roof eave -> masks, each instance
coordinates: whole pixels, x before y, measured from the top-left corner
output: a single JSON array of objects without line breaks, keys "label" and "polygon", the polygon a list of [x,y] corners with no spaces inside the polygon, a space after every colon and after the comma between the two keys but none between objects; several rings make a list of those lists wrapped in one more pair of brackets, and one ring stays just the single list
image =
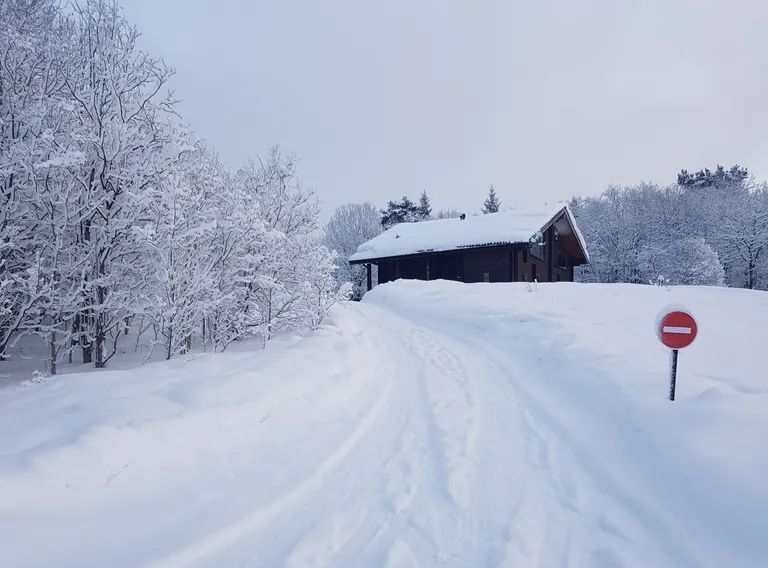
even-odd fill
[{"label": "roof eave", "polygon": [[569,206],[566,203],[562,208],[558,210],[552,218],[546,223],[542,229],[543,232],[552,225],[564,213],[567,221],[571,228],[582,252],[583,262],[574,263],[575,266],[578,266],[589,263],[589,256],[583,236],[576,223],[572,212]]},{"label": "roof eave", "polygon": [[350,265],[379,262],[397,259],[408,258],[413,258],[430,255],[463,251],[496,247],[514,247],[527,244],[523,241],[515,242],[499,242],[483,244],[464,245],[447,249],[431,250],[427,250],[410,253],[377,257],[358,258],[353,260],[349,259],[348,262]]}]

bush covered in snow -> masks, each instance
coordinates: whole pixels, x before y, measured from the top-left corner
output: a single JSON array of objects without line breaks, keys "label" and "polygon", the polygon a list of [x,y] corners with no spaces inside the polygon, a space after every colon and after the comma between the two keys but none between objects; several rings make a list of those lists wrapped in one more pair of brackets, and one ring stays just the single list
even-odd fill
[{"label": "bush covered in snow", "polygon": [[662,281],[670,284],[683,285],[723,285],[725,274],[716,252],[706,243],[702,237],[688,237],[671,243],[665,247],[651,246],[646,246],[641,249],[637,258],[641,273],[647,277],[649,282]]}]

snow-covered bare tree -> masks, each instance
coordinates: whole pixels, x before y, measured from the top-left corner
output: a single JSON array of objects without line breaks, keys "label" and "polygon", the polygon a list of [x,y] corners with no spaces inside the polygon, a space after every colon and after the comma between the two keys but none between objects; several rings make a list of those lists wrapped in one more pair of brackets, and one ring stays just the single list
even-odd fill
[{"label": "snow-covered bare tree", "polygon": [[336,264],[336,277],[339,287],[346,282],[352,283],[352,299],[360,299],[366,290],[366,268],[361,265],[349,265],[347,259],[357,251],[358,246],[379,234],[382,230],[377,210],[370,202],[346,204],[336,209],[324,229],[325,243],[328,248],[337,253]]},{"label": "snow-covered bare tree", "polygon": [[113,0],[83,0],[65,8],[55,0],[0,0],[0,360],[23,334],[39,336],[46,343],[48,372],[55,373],[63,357],[78,348],[83,361],[102,368],[118,351],[119,343],[131,327],[139,334],[151,326],[167,358],[192,348],[197,338],[203,346],[221,351],[232,341],[256,332],[266,340],[277,331],[316,327],[340,292],[333,282],[334,258],[317,240],[318,201],[298,183],[295,158],[272,148],[265,161],[250,165],[233,177],[190,132],[179,118],[173,95],[163,93],[173,69],[136,47],[138,31],[125,20],[123,12]]},{"label": "snow-covered bare tree", "polygon": [[648,282],[662,281],[670,284],[681,285],[707,285],[722,286],[724,282],[724,271],[717,254],[705,241],[703,237],[689,237],[672,241],[665,246],[659,246],[659,243],[651,243],[644,246],[638,254],[638,263],[642,276]]},{"label": "snow-covered bare tree", "polygon": [[461,212],[455,209],[443,209],[439,211],[436,216],[436,219],[441,219],[458,218],[461,216]]},{"label": "snow-covered bare tree", "polygon": [[352,294],[352,284],[344,281],[340,286],[334,277],[334,273],[337,268],[336,260],[337,254],[331,251],[318,240],[308,238],[300,242],[304,249],[301,255],[307,261],[296,267],[301,271],[299,280],[302,282],[301,301],[299,308],[303,310],[303,317],[308,323],[310,330],[319,327],[328,312],[337,302],[349,299]]},{"label": "snow-covered bare tree", "polygon": [[717,231],[711,238],[712,243],[720,253],[723,261],[729,273],[731,284],[751,289],[756,288],[765,281],[765,259],[768,254],[768,187],[764,184],[733,195],[726,206],[721,208],[717,225]]},{"label": "snow-covered bare tree", "polygon": [[246,192],[243,186],[217,164],[217,173],[221,183],[213,188],[217,196],[212,206],[216,221],[212,244],[214,291],[213,301],[209,312],[203,321],[201,330],[204,344],[215,351],[225,350],[231,342],[248,334],[253,317],[247,302],[249,290],[246,269],[250,260],[250,255],[265,239],[266,225],[259,215],[258,204],[254,197]]},{"label": "snow-covered bare tree", "polygon": [[66,90],[74,103],[77,123],[76,133],[85,162],[78,179],[84,191],[87,209],[80,227],[79,244],[87,250],[90,264],[82,297],[82,308],[77,320],[84,362],[94,361],[95,367],[102,367],[116,351],[120,333],[135,314],[136,294],[142,283],[142,272],[137,265],[143,259],[132,230],[146,219],[152,190],[177,168],[184,152],[191,150],[185,130],[179,127],[174,111],[174,97],[160,94],[173,71],[159,59],[154,59],[136,47],[138,31],[127,22],[115,2],[104,0],[88,0],[74,6],[77,32],[65,77]]},{"label": "snow-covered bare tree", "polygon": [[219,197],[217,190],[222,185],[216,170],[201,145],[198,150],[185,158],[183,173],[165,176],[163,183],[158,187],[148,209],[151,222],[136,230],[140,241],[145,245],[149,269],[147,285],[142,288],[143,306],[141,316],[149,319],[162,339],[165,357],[169,358],[179,352],[189,351],[192,347],[193,334],[212,310],[215,292],[215,268],[217,259],[214,249],[217,219],[214,203]]},{"label": "snow-covered bare tree", "polygon": [[624,190],[617,187],[610,188],[597,198],[572,201],[571,205],[589,247],[591,259],[589,266],[583,275],[584,279],[602,282],[644,282],[638,266],[637,255],[644,242],[646,234],[643,223],[627,197],[630,194],[636,196],[648,191],[655,191],[653,187],[641,186]]},{"label": "snow-covered bare tree", "polygon": [[76,172],[81,165],[82,155],[78,152],[66,151],[66,133],[50,133],[51,150],[47,160],[31,164],[29,172],[33,190],[28,204],[31,218],[35,223],[30,229],[37,236],[32,274],[36,276],[37,304],[35,311],[38,315],[30,332],[40,336],[48,346],[48,372],[54,375],[57,371],[56,362],[66,352],[70,352],[79,337],[72,327],[79,310],[79,301],[84,287],[87,268],[87,259],[82,248],[77,246],[75,235],[83,218],[82,188],[77,182]]},{"label": "snow-covered bare tree", "polygon": [[[684,170],[678,177],[678,185],[662,188],[646,184],[635,187],[610,188],[597,198],[573,199],[572,208],[587,239],[592,258],[589,267],[581,273],[583,279],[613,282],[645,282],[662,274],[673,282],[699,284],[724,283],[728,285],[751,288],[768,286],[766,271],[766,248],[768,244],[768,193],[765,184],[756,183],[745,168],[738,166],[726,169],[719,166],[714,171],[704,170],[690,174]],[[724,281],[720,282],[718,264],[724,271]]]},{"label": "snow-covered bare tree", "polygon": [[[312,192],[304,189],[297,177],[295,156],[282,154],[278,147],[273,147],[265,160],[242,169],[237,176],[245,194],[252,202],[265,226],[264,234],[250,242],[245,250],[245,261],[240,280],[245,289],[243,310],[247,315],[246,326],[266,342],[276,331],[295,329],[304,324],[301,309],[309,290],[305,267],[315,262],[313,255],[320,253],[317,247],[307,245],[314,240],[312,234],[318,227],[319,205]],[[333,265],[318,264],[317,269],[332,277]]]},{"label": "snow-covered bare tree", "polygon": [[7,0],[0,3],[0,287],[3,293],[0,303],[0,359],[6,356],[8,350],[21,333],[37,327],[41,316],[40,304],[48,287],[44,256],[39,253],[38,246],[46,240],[37,215],[30,206],[40,188],[35,185],[40,180],[36,171],[49,161],[53,164],[60,150],[54,137],[66,124],[57,124],[61,107],[67,104],[57,95],[63,76],[64,57],[61,50],[68,32],[58,20],[58,7],[55,2],[46,0]]}]

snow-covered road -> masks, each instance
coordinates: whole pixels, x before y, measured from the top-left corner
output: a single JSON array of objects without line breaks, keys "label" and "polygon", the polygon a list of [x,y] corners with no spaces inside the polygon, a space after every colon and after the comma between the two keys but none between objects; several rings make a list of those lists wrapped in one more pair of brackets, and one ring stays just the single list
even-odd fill
[{"label": "snow-covered road", "polygon": [[[119,565],[190,566],[762,566],[768,558],[767,525],[768,485],[760,474],[768,464],[768,455],[755,428],[764,432],[767,386],[738,367],[726,378],[703,350],[696,365],[691,355],[676,408],[665,400],[663,350],[644,340],[629,350],[619,327],[608,329],[614,288],[551,286],[530,293],[522,286],[402,282],[377,288],[363,303],[344,306],[321,333],[255,361],[247,354],[205,356],[148,367],[155,373],[116,372],[95,394],[84,376],[3,398],[2,432],[23,414],[32,431],[15,437],[3,433],[0,489],[1,565]],[[659,288],[617,288],[626,312],[658,304]],[[763,296],[736,294],[731,306],[744,304],[744,317],[765,317],[768,304]],[[62,440],[54,425],[32,426],[47,411],[61,418],[76,414]],[[692,302],[711,306],[713,290],[691,289]],[[590,319],[573,317],[586,301],[603,314]],[[751,429],[746,443],[742,426]]]}]

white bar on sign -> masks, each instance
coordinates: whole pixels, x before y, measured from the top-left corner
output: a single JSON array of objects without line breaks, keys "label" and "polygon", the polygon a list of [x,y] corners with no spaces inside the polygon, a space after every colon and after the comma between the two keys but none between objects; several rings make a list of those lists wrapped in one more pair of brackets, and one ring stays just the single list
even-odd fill
[{"label": "white bar on sign", "polygon": [[662,332],[667,333],[688,334],[692,334],[692,328],[688,327],[667,326],[663,326]]}]

